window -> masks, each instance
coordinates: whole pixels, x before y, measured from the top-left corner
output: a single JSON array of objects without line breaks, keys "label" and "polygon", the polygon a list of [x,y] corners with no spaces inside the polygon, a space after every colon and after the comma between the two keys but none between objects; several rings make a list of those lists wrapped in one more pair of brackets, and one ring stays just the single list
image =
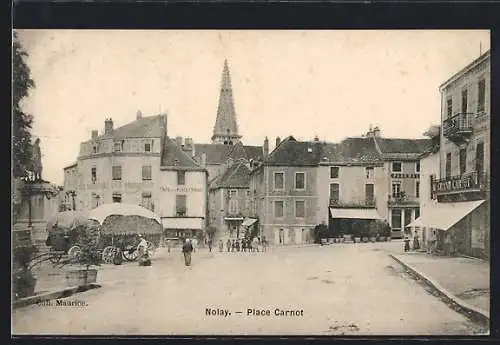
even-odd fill
[{"label": "window", "polygon": [[339,203],[339,184],[337,183],[334,183],[330,184],[330,200],[337,203],[338,201]]},{"label": "window", "polygon": [[330,167],[330,178],[333,179],[339,178],[339,167]]},{"label": "window", "polygon": [[401,229],[402,221],[401,223],[401,219],[402,213],[401,215],[402,210],[400,209],[392,209],[391,214],[391,227],[394,229]]},{"label": "window", "polygon": [[152,211],[154,210],[152,201],[152,197],[151,192],[143,192],[142,195],[142,206]]},{"label": "window", "polygon": [[461,175],[465,174],[466,170],[466,162],[467,152],[466,148],[462,148],[464,149],[460,149],[459,154],[459,161],[460,175]]},{"label": "window", "polygon": [[402,163],[400,162],[392,162],[392,172],[402,172]]},{"label": "window", "polygon": [[142,167],[142,180],[151,180],[152,178],[152,169],[151,165],[145,165],[143,166]]},{"label": "window", "polygon": [[284,202],[282,201],[275,201],[274,204],[274,214],[276,218],[283,218],[284,216]]},{"label": "window", "polygon": [[122,201],[122,196],[120,192],[113,192],[112,198],[112,202],[115,203],[121,203]]},{"label": "window", "polygon": [[238,200],[236,199],[230,199],[229,202],[229,210],[231,214],[237,214],[239,211],[239,207]]},{"label": "window", "polygon": [[120,142],[115,142],[114,145],[114,152],[121,152],[122,150],[122,143]]},{"label": "window", "polygon": [[478,143],[476,147],[476,151],[475,166],[476,172],[483,172],[484,168],[484,143],[480,142],[482,143]]},{"label": "window", "polygon": [[452,109],[453,105],[452,102],[452,98],[448,98],[447,101],[447,116],[448,118],[452,116]]},{"label": "window", "polygon": [[451,177],[451,153],[447,153],[446,155],[445,170],[445,177]]},{"label": "window", "polygon": [[284,189],[284,173],[280,172],[275,172],[274,175],[274,188],[275,190],[280,189]]},{"label": "window", "polygon": [[416,173],[419,173],[420,171],[420,162],[416,162],[415,169]]},{"label": "window", "polygon": [[113,166],[112,169],[112,180],[121,180],[122,178],[122,167],[120,166]]},{"label": "window", "polygon": [[147,152],[151,152],[151,144],[149,143],[145,143],[144,146],[144,151]]},{"label": "window", "polygon": [[181,217],[186,216],[187,212],[187,196],[185,195],[176,195],[176,216]]},{"label": "window", "polygon": [[295,201],[295,217],[298,218],[304,218],[305,216],[305,201]]},{"label": "window", "polygon": [[93,146],[93,152],[94,154],[97,153],[97,146]]},{"label": "window", "polygon": [[367,204],[373,204],[374,200],[374,184],[366,184],[365,187],[365,199]]},{"label": "window", "polygon": [[97,179],[96,176],[96,167],[92,167],[91,170],[91,179],[92,183],[95,183]]},{"label": "window", "polygon": [[461,93],[462,98],[461,109],[462,114],[466,114],[467,113],[468,105],[468,91],[469,90],[466,89],[462,90],[462,95]]},{"label": "window", "polygon": [[419,198],[420,196],[420,181],[416,181],[415,188],[415,194],[416,198]]},{"label": "window", "polygon": [[246,192],[246,196],[249,197],[250,197],[251,193],[250,194],[250,190],[247,190]]},{"label": "window", "polygon": [[392,197],[395,198],[399,198],[401,195],[401,182],[399,181],[396,181],[392,182]]},{"label": "window", "polygon": [[365,170],[366,174],[366,178],[369,179],[373,179],[374,177],[374,167],[366,167]]},{"label": "window", "polygon": [[229,198],[233,198],[237,197],[238,193],[238,191],[236,190],[230,190],[229,193]]},{"label": "window", "polygon": [[185,185],[185,171],[177,171],[177,185]]},{"label": "window", "polygon": [[485,84],[485,79],[481,79],[478,83],[478,92],[477,111],[479,112],[483,112],[485,109]]},{"label": "window", "polygon": [[305,173],[303,172],[296,172],[295,175],[295,189],[305,189]]}]

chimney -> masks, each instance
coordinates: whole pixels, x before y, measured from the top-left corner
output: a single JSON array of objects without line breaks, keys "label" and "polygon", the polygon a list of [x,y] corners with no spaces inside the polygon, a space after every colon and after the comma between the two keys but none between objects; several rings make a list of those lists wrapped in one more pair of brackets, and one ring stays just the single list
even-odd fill
[{"label": "chimney", "polygon": [[201,160],[201,164],[204,168],[206,165],[206,153],[202,153]]},{"label": "chimney", "polygon": [[192,138],[185,138],[184,143],[184,149],[187,151],[192,151],[193,142]]},{"label": "chimney", "polygon": [[91,134],[91,138],[92,140],[96,140],[98,136],[98,131],[96,130],[92,130]]},{"label": "chimney", "polygon": [[280,137],[276,137],[276,147],[279,146],[279,145],[281,141]]},{"label": "chimney", "polygon": [[380,133],[381,131],[377,125],[373,130],[372,132],[374,137],[380,137]]},{"label": "chimney", "polygon": [[180,147],[182,147],[183,141],[182,137],[178,136],[175,139],[176,145]]},{"label": "chimney", "polygon": [[197,155],[196,154],[195,146],[196,145],[192,144],[192,149],[191,154],[193,158]]},{"label": "chimney", "polygon": [[113,130],[113,120],[110,118],[109,118],[105,120],[105,131],[104,129],[105,134],[110,134]]},{"label": "chimney", "polygon": [[139,109],[136,114],[136,120],[138,120],[142,119],[142,113]]},{"label": "chimney", "polygon": [[264,158],[268,158],[267,157],[269,153],[269,141],[266,135],[264,142],[263,149],[263,154]]},{"label": "chimney", "polygon": [[316,142],[319,142],[319,137],[316,135],[314,138],[315,143]]}]

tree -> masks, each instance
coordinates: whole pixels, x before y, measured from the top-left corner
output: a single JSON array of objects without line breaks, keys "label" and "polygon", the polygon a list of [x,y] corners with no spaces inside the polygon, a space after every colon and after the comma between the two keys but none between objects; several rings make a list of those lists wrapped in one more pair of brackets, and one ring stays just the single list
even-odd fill
[{"label": "tree", "polygon": [[14,32],[13,43],[13,88],[12,92],[13,98],[13,135],[12,139],[13,159],[13,174],[14,178],[24,178],[28,177],[31,170],[31,159],[32,155],[31,148],[31,135],[30,131],[32,127],[33,119],[32,115],[24,112],[22,109],[22,100],[28,96],[30,89],[34,88],[35,84],[31,77],[31,72],[28,66],[25,62],[25,58],[29,55],[23,49],[19,40],[16,32]]}]

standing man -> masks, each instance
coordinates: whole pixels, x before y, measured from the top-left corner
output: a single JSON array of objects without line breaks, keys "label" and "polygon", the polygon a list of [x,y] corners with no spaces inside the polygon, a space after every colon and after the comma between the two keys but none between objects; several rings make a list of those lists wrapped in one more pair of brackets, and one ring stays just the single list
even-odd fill
[{"label": "standing man", "polygon": [[227,248],[227,251],[230,252],[231,248],[231,243],[230,239],[228,239],[226,244]]},{"label": "standing man", "polygon": [[194,237],[190,242],[193,249],[191,250],[194,252],[196,252],[198,242],[196,238]]},{"label": "standing man", "polygon": [[189,239],[186,239],[186,240],[182,248],[183,254],[184,254],[185,264],[186,266],[190,266],[191,264],[191,255],[193,251],[193,247]]},{"label": "standing man", "polygon": [[172,252],[171,251],[172,245],[172,243],[170,239],[167,239],[167,245],[168,253]]},{"label": "standing man", "polygon": [[224,248],[223,241],[221,240],[219,240],[219,251],[222,252],[223,252],[223,246]]},{"label": "standing man", "polygon": [[212,239],[208,239],[208,242],[209,252],[213,251],[212,250]]}]

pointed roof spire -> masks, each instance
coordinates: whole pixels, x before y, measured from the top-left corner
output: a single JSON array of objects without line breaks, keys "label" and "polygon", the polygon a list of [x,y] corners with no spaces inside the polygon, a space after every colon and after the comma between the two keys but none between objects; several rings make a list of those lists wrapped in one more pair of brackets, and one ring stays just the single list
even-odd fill
[{"label": "pointed roof spire", "polygon": [[216,121],[214,127],[212,139],[213,142],[224,143],[236,143],[241,137],[238,133],[238,128],[236,119],[236,115],[232,91],[231,78],[227,58],[224,62],[219,99]]}]

